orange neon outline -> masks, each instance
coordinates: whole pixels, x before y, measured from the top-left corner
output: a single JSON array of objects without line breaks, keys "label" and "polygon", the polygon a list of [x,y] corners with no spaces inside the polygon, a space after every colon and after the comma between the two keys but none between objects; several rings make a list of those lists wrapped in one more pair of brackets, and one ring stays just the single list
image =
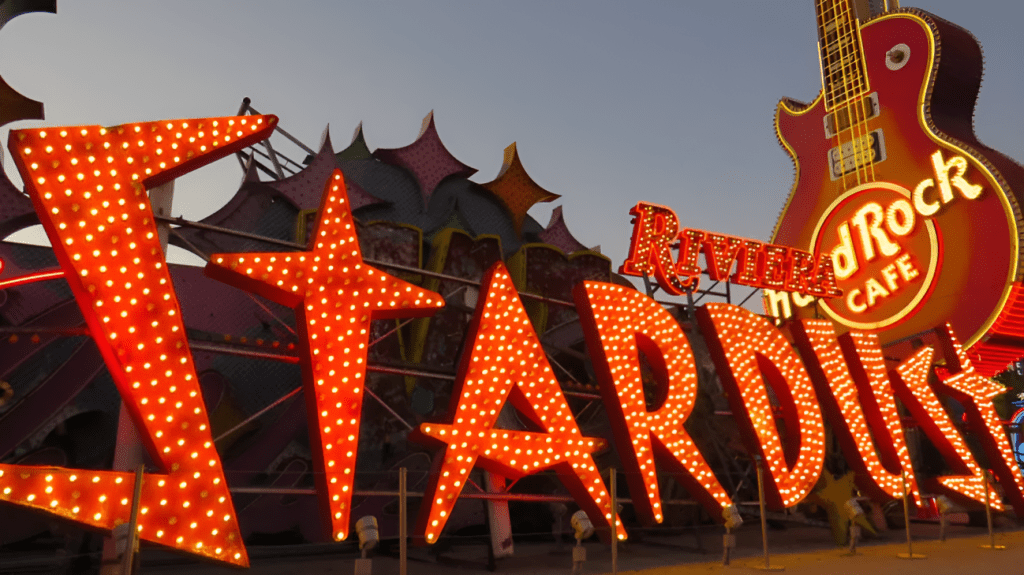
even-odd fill
[{"label": "orange neon outline", "polygon": [[[209,424],[178,303],[158,235],[155,219],[146,191],[268,137],[278,122],[273,115],[147,122],[112,127],[84,126],[10,131],[9,148],[81,312],[145,446],[160,472],[144,474],[139,524],[140,538],[231,564],[246,566],[248,559]],[[107,532],[128,521],[134,474],[126,471],[97,471],[0,464],[0,500],[54,514]]]},{"label": "orange neon outline", "polygon": [[[419,513],[416,530],[427,544],[437,541],[473,468],[477,466],[506,478],[516,479],[552,468],[595,526],[605,526],[603,533],[609,536],[612,515],[611,498],[591,454],[607,445],[603,439],[583,436],[548,362],[545,353],[504,263],[498,261],[483,275],[477,306],[471,321],[448,411],[452,423],[425,423],[409,435],[412,440],[443,449],[435,458]],[[531,430],[508,430],[495,427],[504,405],[511,405],[524,417]],[[616,514],[615,531],[618,540],[627,539],[620,517]]]},{"label": "orange neon outline", "polygon": [[[697,393],[697,373],[692,349],[678,322],[657,302],[640,292],[614,284],[588,281],[574,286],[573,295],[608,415],[614,431],[620,459],[623,463],[635,510],[645,523],[662,523],[663,515],[655,458],[668,469],[682,486],[703,504],[711,518],[722,518],[722,509],[733,503],[683,425],[692,413]],[[654,373],[660,407],[652,411],[647,411],[639,356],[641,349]]]},{"label": "orange neon outline", "polygon": [[304,252],[213,254],[204,271],[208,276],[295,309],[298,327],[304,394],[311,431],[309,436],[323,526],[339,541],[348,537],[357,455],[371,320],[429,316],[445,304],[440,295],[364,264],[341,170],[336,169],[325,183],[315,227]]},{"label": "orange neon outline", "polygon": [[863,493],[878,501],[903,498],[903,472],[913,504],[919,507],[921,498],[892,389],[885,371],[885,365],[877,337],[863,332],[852,332],[837,337],[834,325],[826,320],[803,320],[789,324],[792,335],[816,390],[818,397],[855,477],[856,484]]},{"label": "orange neon outline", "polygon": [[[781,332],[766,319],[740,307],[722,303],[709,303],[697,309],[697,319],[727,395],[742,438],[749,453],[761,455],[766,465],[765,496],[769,506],[778,509],[794,506],[808,495],[820,476],[824,464],[825,436],[822,415],[812,382],[803,364]],[[787,433],[792,439],[783,446],[766,386],[771,387],[779,401],[780,415],[786,422]]]},{"label": "orange neon outline", "polygon": [[65,275],[64,270],[48,270],[0,280],[0,290],[52,279],[63,278]]},{"label": "orange neon outline", "polygon": [[[934,279],[943,254],[933,218],[924,218],[923,221],[929,238],[930,254],[929,264],[920,288],[915,296],[906,306],[884,319],[874,322],[860,322],[844,317],[829,306],[826,300],[819,301],[823,310],[835,321],[852,329],[867,330],[873,331],[898,324],[915,312],[934,289]],[[816,245],[818,236],[825,221],[829,215],[856,195],[868,189],[879,188],[897,193],[907,199],[911,199],[911,193],[901,186],[887,182],[872,182],[855,187],[839,197],[825,210],[817,223],[810,242],[812,248]]]},{"label": "orange neon outline", "polygon": [[943,389],[963,405],[969,424],[972,428],[984,431],[974,434],[979,440],[994,472],[1003,487],[1003,492],[1012,505],[1018,517],[1024,517],[1024,477],[992,399],[1006,392],[1004,386],[976,372],[949,323],[936,329],[946,366],[936,367],[935,371]]},{"label": "orange neon outline", "polygon": [[[959,500],[984,505],[985,501],[986,478],[983,471],[970,451],[962,435],[953,423],[929,382],[934,355],[932,347],[922,347],[890,372],[890,378],[897,395],[914,419],[956,474],[937,477],[923,482],[929,489],[945,491]],[[1002,512],[1003,506],[1000,497],[991,498],[991,508]]]}]

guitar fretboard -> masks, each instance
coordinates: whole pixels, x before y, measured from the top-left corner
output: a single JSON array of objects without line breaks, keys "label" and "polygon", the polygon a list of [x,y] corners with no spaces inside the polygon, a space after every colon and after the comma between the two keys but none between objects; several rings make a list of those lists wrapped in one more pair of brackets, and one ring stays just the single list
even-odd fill
[{"label": "guitar fretboard", "polygon": [[852,99],[865,93],[868,87],[866,74],[856,20],[849,0],[815,0],[820,54],[823,77],[823,85],[826,109],[830,110],[847,103]]}]

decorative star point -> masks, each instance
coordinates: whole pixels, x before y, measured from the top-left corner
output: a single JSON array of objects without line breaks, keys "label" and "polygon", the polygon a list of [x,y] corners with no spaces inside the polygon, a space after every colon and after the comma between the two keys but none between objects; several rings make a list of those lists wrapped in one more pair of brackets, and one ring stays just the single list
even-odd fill
[{"label": "decorative star point", "polygon": [[371,320],[429,315],[445,304],[441,296],[369,266],[363,261],[342,173],[336,169],[327,182],[307,251],[222,254],[212,256],[205,272],[211,277],[294,308],[303,338],[301,358],[305,391],[311,426],[315,425],[317,432],[310,434],[324,521],[336,540],[347,538]]},{"label": "decorative star point", "polygon": [[419,186],[423,199],[425,209],[431,197],[438,185],[445,179],[452,176],[467,178],[475,174],[477,170],[463,163],[454,157],[441,142],[434,123],[432,111],[424,119],[422,128],[417,140],[405,147],[393,149],[377,149],[372,155],[385,163],[404,168],[410,172]]},{"label": "decorative star point", "polygon": [[507,209],[512,217],[517,234],[521,234],[523,224],[529,209],[538,202],[549,202],[561,196],[548,191],[535,182],[526,171],[519,158],[515,141],[505,149],[503,165],[497,177],[490,182],[480,185],[497,197]]}]

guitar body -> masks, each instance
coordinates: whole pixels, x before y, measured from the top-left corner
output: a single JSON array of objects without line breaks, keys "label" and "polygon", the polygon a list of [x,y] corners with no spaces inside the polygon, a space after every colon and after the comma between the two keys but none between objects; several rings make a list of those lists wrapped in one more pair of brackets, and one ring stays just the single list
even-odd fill
[{"label": "guitar body", "polygon": [[[776,112],[776,134],[796,165],[796,181],[774,231],[772,242],[832,255],[845,296],[815,303],[794,298],[792,309],[795,317],[830,317],[842,328],[876,331],[890,355],[903,356],[916,344],[929,341],[926,332],[949,321],[978,366],[993,374],[1021,355],[1024,344],[1024,300],[1021,293],[1021,193],[1024,189],[1024,170],[1011,159],[982,145],[973,134],[972,116],[981,80],[981,46],[963,29],[919,10],[905,10],[880,16],[861,26],[861,41],[868,86],[860,101],[870,98],[868,117],[836,136],[825,127],[831,113],[834,127],[836,110],[826,110],[824,94],[807,106],[783,99]],[[861,168],[851,152],[859,146],[872,146],[874,160]]]}]

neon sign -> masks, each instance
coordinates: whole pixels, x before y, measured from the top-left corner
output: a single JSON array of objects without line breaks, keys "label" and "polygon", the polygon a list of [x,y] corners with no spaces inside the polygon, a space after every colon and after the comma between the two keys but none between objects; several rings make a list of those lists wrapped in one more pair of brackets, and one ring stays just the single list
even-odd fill
[{"label": "neon sign", "polygon": [[822,218],[812,237],[814,249],[831,255],[838,282],[846,296],[819,304],[829,317],[841,324],[855,329],[872,330],[894,325],[904,319],[920,305],[931,288],[936,271],[941,264],[941,242],[933,220],[924,217],[913,208],[910,191],[893,184],[875,182],[857,187],[836,199]]},{"label": "neon sign", "polygon": [[[274,115],[139,123],[114,127],[84,126],[10,132],[9,148],[90,331],[148,451],[163,473],[146,474],[143,486],[139,525],[140,538],[233,564],[248,564],[218,453],[214,448],[208,419],[175,294],[158,238],[154,215],[145,191],[268,137],[277,121]],[[107,531],[128,521],[134,475],[126,472],[42,468],[0,465],[3,499],[53,513]]]},{"label": "neon sign", "polygon": [[[483,276],[481,296],[470,326],[467,349],[460,364],[458,379],[452,393],[452,424],[423,424],[414,439],[443,448],[425,491],[429,503],[421,506],[418,529],[429,543],[436,541],[475,463],[506,478],[515,479],[551,468],[579,503],[598,524],[611,525],[611,498],[590,454],[606,446],[604,440],[582,436],[504,265],[498,262]],[[510,404],[540,431],[499,430],[494,427],[504,404]],[[618,539],[626,539],[625,531],[617,517],[615,528]]]},{"label": "neon sign", "polygon": [[[619,273],[634,276],[653,276],[667,293],[679,295],[698,288],[702,270],[697,257],[703,252],[708,276],[714,281],[727,281],[752,287],[786,291],[808,296],[829,298],[843,295],[838,287],[832,260],[827,254],[818,256],[798,249],[698,230],[680,229],[677,214],[668,207],[641,202],[630,210],[634,225],[628,258],[620,268]],[[672,249],[678,249],[678,258],[673,258]],[[734,265],[737,271],[730,275]]]},{"label": "neon sign", "polygon": [[[139,528],[142,539],[230,564],[248,564],[202,398],[146,190],[268,136],[277,120],[272,115],[131,124],[112,128],[86,127],[12,131],[11,149],[61,266],[126,405],[159,472],[145,474]],[[956,473],[935,479],[933,487],[976,503],[985,500],[982,470],[937,398],[936,391],[952,395],[963,403],[1012,505],[1024,516],[1024,481],[991,400],[1003,387],[977,374],[948,325],[936,331],[945,366],[931,383],[933,348],[926,346],[888,373],[875,335],[855,331],[839,336],[827,321],[805,320],[792,324],[791,339],[764,318],[728,304],[707,304],[696,313],[748,450],[766,460],[768,504],[777,508],[795,505],[809,493],[823,470],[826,417],[834,426],[851,467],[864,471],[861,487],[878,500],[900,496],[899,478],[906,474],[916,502],[921,496],[892,396],[899,397]],[[210,276],[297,309],[303,343],[299,350],[318,475],[317,491],[325,525],[338,541],[348,536],[370,320],[377,317],[425,316],[445,304],[441,297],[363,263],[341,173],[336,171],[327,182],[306,252],[216,254],[206,269]],[[592,456],[606,442],[582,435],[506,269],[500,262],[486,273],[453,393],[450,421],[424,424],[413,437],[439,449],[419,520],[418,536],[435,542],[475,466],[512,479],[552,469],[598,526],[612,527],[611,499]],[[672,316],[651,298],[618,285],[586,281],[574,288],[574,297],[634,500],[641,520],[660,523],[664,516],[656,468],[663,465],[712,512],[732,503],[684,425],[697,399],[696,370],[689,342]],[[709,275],[723,279],[735,266],[745,281],[836,292],[830,260],[776,246],[694,230],[679,231],[672,212],[639,203],[632,256],[624,266],[661,273],[665,281],[697,285],[696,254],[704,252]],[[0,501],[26,506],[107,531],[127,521],[132,478],[128,473],[2,464],[0,468]],[[661,401],[654,411],[646,407],[640,370],[641,352],[653,369]],[[523,414],[531,430],[507,430],[494,427],[505,403]],[[897,230],[910,226],[900,203],[893,210]],[[677,239],[686,257],[662,259]],[[884,225],[865,217],[869,238]],[[608,531],[625,540],[626,531],[619,521]]]},{"label": "neon sign", "polygon": [[335,540],[345,540],[348,531],[371,319],[427,316],[445,303],[441,296],[379,271],[363,263],[341,171],[335,170],[326,185],[318,212],[318,218],[306,252],[222,254],[212,256],[206,270],[209,276],[287,306],[295,308],[303,349],[300,355],[310,429],[316,431],[310,435],[318,489],[329,503],[320,507],[324,520]]}]

